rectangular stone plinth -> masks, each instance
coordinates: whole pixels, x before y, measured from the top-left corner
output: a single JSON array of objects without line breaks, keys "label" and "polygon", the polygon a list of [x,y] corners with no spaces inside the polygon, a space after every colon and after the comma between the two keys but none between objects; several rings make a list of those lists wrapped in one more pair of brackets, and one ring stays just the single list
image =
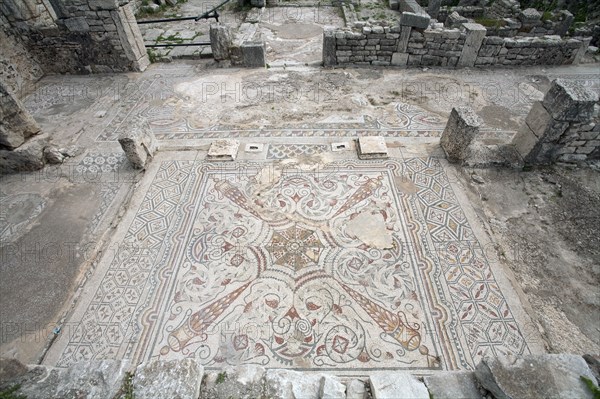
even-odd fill
[{"label": "rectangular stone plinth", "polygon": [[218,140],[212,143],[209,150],[206,160],[211,161],[233,161],[236,159],[238,151],[240,144],[238,140],[226,139]]},{"label": "rectangular stone plinth", "polygon": [[384,138],[380,136],[376,136],[372,137],[360,137],[358,140],[358,155],[359,159],[386,159],[389,157],[386,143]]},{"label": "rectangular stone plinth", "polygon": [[245,67],[265,67],[266,63],[265,58],[265,47],[264,42],[245,42],[240,46],[242,61],[242,65]]},{"label": "rectangular stone plinth", "polygon": [[481,123],[480,119],[470,107],[457,107],[452,109],[451,113],[441,138],[440,143],[448,158],[452,162],[458,162],[463,161],[469,156],[469,147],[474,138],[478,135]]}]

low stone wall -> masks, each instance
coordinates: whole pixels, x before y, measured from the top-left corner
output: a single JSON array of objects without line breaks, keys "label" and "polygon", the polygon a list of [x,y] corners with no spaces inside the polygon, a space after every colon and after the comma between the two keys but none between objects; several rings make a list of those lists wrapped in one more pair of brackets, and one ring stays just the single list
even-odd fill
[{"label": "low stone wall", "polygon": [[438,25],[434,28],[420,29],[409,26],[366,26],[361,29],[352,28],[324,31],[324,51],[323,58],[325,66],[344,65],[406,66],[410,67],[437,66],[461,67],[480,65],[559,65],[576,63],[579,55],[585,53],[588,42],[582,39],[564,39],[557,36],[527,37],[517,39],[486,36],[487,32],[486,28],[478,24],[462,24],[461,29],[447,29]]},{"label": "low stone wall", "polygon": [[133,367],[126,361],[103,360],[79,363],[67,369],[38,366],[26,367],[14,360],[0,360],[0,390],[16,386],[16,394],[32,399],[62,398],[71,399],[84,397],[153,399],[160,398],[203,399],[246,398],[309,399],[325,398],[338,399],[399,398],[425,399],[436,398],[476,398],[485,397],[534,399],[551,397],[591,399],[595,396],[588,384],[597,388],[598,358],[564,354],[546,355],[511,356],[483,359],[474,371],[446,372],[434,372],[422,377],[401,371],[372,372],[362,378],[341,378],[329,373],[307,373],[282,369],[266,369],[257,365],[248,365],[207,372],[197,360],[191,358],[171,361],[155,360]]}]

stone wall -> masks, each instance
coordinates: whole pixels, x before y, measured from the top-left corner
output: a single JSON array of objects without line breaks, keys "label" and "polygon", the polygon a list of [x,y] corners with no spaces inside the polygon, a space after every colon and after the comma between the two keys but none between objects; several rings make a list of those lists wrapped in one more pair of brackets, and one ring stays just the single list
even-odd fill
[{"label": "stone wall", "polygon": [[577,82],[558,79],[552,82],[550,89],[545,95],[543,100],[535,103],[526,118],[526,122],[517,133],[513,141],[515,147],[525,161],[529,163],[580,162],[600,159],[600,107],[598,93],[588,89]]},{"label": "stone wall", "polygon": [[487,29],[479,24],[463,23],[460,29],[448,29],[437,23],[426,29],[407,26],[365,26],[361,28],[348,28],[332,31],[324,31],[324,66],[347,65],[406,66],[410,67],[437,66],[461,67],[480,65],[559,65],[576,63],[580,54],[585,52],[589,42],[580,38],[570,39],[553,36],[510,38],[487,36]]},{"label": "stone wall", "polygon": [[[51,0],[3,0],[1,10],[4,31],[12,36],[21,38],[24,46],[30,54],[32,59],[37,59],[45,73],[79,73],[137,71],[144,70],[149,63],[141,34],[137,26],[129,0]],[[28,67],[21,62],[15,69],[20,70]]]},{"label": "stone wall", "polygon": [[598,357],[563,354],[544,354],[540,355],[487,357],[479,363],[474,371],[429,371],[424,378],[401,370],[391,370],[370,373],[360,378],[341,378],[329,373],[307,373],[283,369],[266,369],[257,365],[247,365],[211,371],[205,370],[198,360],[190,358],[178,360],[152,360],[134,367],[126,360],[121,361],[109,360],[81,362],[67,369],[38,366],[27,367],[12,359],[0,359],[0,390],[16,386],[16,394],[32,399],[88,397],[101,398],[115,398],[134,397],[138,399],[177,398],[186,399],[267,398],[290,399],[296,398],[309,399],[325,398],[340,399],[397,398],[427,399],[434,398],[521,398],[525,399],[550,398],[572,398],[591,399],[595,397],[588,384],[598,389]]},{"label": "stone wall", "polygon": [[0,82],[4,83],[18,98],[23,98],[24,95],[33,84],[42,77],[44,73],[41,65],[35,56],[28,51],[25,44],[19,35],[9,28],[9,24],[5,17],[0,14]]}]

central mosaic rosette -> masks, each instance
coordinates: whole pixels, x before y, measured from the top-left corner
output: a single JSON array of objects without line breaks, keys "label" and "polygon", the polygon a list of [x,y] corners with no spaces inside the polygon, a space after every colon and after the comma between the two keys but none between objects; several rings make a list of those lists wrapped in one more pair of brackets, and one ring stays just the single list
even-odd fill
[{"label": "central mosaic rosette", "polygon": [[273,265],[275,265],[289,268],[294,271],[299,271],[309,266],[313,266],[319,264],[319,257],[324,247],[314,230],[307,229],[294,224],[293,226],[281,231],[275,231],[270,243],[266,248],[270,253],[273,258]]}]

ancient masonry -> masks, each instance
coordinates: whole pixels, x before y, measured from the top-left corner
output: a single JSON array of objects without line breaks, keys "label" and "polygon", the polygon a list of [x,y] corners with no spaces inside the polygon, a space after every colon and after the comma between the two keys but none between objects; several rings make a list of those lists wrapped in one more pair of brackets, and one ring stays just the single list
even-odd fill
[{"label": "ancient masonry", "polygon": [[19,100],[43,74],[62,73],[100,73],[134,71],[142,71],[150,64],[129,0],[5,0],[0,3],[0,51],[3,55],[0,65],[0,102],[3,121],[0,132],[0,173],[40,169],[46,162],[59,161],[64,155],[48,146],[49,139],[43,135],[35,136],[40,130]]},{"label": "ancient masonry", "polygon": [[281,369],[266,369],[258,365],[237,366],[215,371],[206,371],[199,362],[192,358],[170,361],[152,361],[135,366],[126,361],[111,360],[83,362],[66,369],[59,369],[42,366],[25,366],[14,360],[1,360],[2,378],[7,381],[0,389],[18,384],[17,393],[26,395],[28,399],[46,399],[52,397],[72,397],[74,391],[81,397],[116,398],[133,397],[139,399],[173,398],[190,399],[222,399],[231,398],[260,399],[267,398],[290,399],[296,398],[309,399],[325,398],[330,399],[404,398],[419,399],[442,398],[570,398],[593,399],[592,387],[598,389],[596,380],[600,364],[595,356],[560,355],[512,356],[482,360],[474,371],[456,372],[442,372],[421,376],[399,371],[340,379],[328,373],[311,374]]},{"label": "ancient masonry", "polygon": [[[326,30],[324,34],[323,61],[325,66],[346,65],[365,65],[411,67],[429,66],[468,67],[484,65],[557,65],[578,63],[588,48],[591,38],[573,38],[563,37],[573,21],[573,16],[565,10],[556,16],[556,21],[548,23],[541,21],[542,14],[534,9],[521,10],[517,7],[505,10],[498,8],[508,0],[497,1],[488,11],[490,17],[502,13],[515,19],[503,18],[498,26],[486,27],[470,20],[454,11],[449,15],[437,15],[445,23],[437,22],[413,0],[402,0],[398,2],[389,1],[391,8],[401,11],[399,22],[391,21],[373,25],[355,19],[352,6],[343,8],[347,21],[352,21],[347,28]],[[484,16],[484,9],[479,13],[460,9],[462,13],[473,17]]]}]

